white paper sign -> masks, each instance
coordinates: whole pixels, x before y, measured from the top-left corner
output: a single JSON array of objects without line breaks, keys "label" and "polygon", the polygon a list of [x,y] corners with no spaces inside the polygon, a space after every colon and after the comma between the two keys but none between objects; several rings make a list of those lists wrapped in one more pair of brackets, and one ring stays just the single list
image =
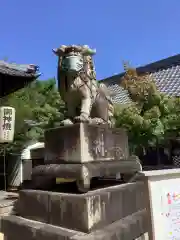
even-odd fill
[{"label": "white paper sign", "polygon": [[[152,230],[152,240],[180,240],[180,169],[170,169],[168,170],[161,170],[155,171],[144,172],[146,176],[148,176],[149,195],[150,207],[151,218]],[[152,176],[151,173],[152,172]]]},{"label": "white paper sign", "polygon": [[12,142],[14,138],[15,120],[15,109],[11,107],[5,106],[1,107],[0,108],[0,143],[7,143]]},{"label": "white paper sign", "polygon": [[180,187],[179,189],[175,188],[177,189],[170,189],[170,191],[164,191],[162,194],[162,215],[164,219],[165,233],[167,237],[166,238],[166,239],[171,240],[176,240],[180,239]]}]

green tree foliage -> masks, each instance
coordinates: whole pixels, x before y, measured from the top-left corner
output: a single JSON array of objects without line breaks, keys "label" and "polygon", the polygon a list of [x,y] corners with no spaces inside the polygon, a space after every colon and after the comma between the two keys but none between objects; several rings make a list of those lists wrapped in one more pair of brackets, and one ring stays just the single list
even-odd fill
[{"label": "green tree foliage", "polygon": [[132,100],[131,104],[124,105],[120,105],[116,106],[115,116],[116,120],[116,127],[123,127],[127,129],[129,133],[129,137],[132,144],[134,148],[140,147],[154,146],[165,141],[171,136],[179,135],[180,131],[180,102],[179,98],[171,97],[165,95],[160,93],[157,88],[153,80],[149,74],[139,75],[136,70],[125,65],[125,73],[120,84],[127,90]]},{"label": "green tree foliage", "polygon": [[19,151],[27,141],[42,141],[44,136],[44,129],[54,127],[63,119],[64,108],[64,104],[60,97],[56,84],[55,79],[49,79],[45,81],[40,81],[38,80],[33,82],[26,87],[0,100],[0,106],[10,106],[16,108],[16,114],[15,135],[14,142],[8,146],[8,151],[15,152]]}]

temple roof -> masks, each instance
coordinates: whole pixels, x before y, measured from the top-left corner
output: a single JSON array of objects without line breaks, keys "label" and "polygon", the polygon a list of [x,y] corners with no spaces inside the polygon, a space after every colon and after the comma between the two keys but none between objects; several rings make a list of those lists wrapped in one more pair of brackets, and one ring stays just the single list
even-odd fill
[{"label": "temple roof", "polygon": [[[136,69],[139,74],[148,73],[152,76],[153,80],[155,81],[156,85],[160,92],[164,93],[171,96],[180,96],[180,54],[173,56],[153,63],[140,67]],[[115,75],[106,79],[102,80],[113,94],[113,102],[116,103],[126,103],[131,102],[129,95],[127,90],[123,89],[120,85],[121,80],[124,73],[120,73],[122,74]]]},{"label": "temple roof", "polygon": [[41,75],[38,72],[38,66],[31,64],[22,64],[8,63],[4,61],[0,61],[0,97],[6,96],[7,95],[22,88],[27,84],[31,82]]}]

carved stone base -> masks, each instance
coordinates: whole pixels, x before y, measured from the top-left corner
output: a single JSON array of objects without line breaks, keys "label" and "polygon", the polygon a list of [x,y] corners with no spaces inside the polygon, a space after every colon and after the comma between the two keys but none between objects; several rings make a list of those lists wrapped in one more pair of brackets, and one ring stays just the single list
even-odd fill
[{"label": "carved stone base", "polygon": [[145,209],[145,197],[144,184],[140,182],[135,182],[137,183],[124,184],[91,191],[85,194],[74,194],[51,192],[36,190],[25,190],[20,192],[17,213],[22,217],[54,225],[68,228],[84,232],[90,232],[94,230],[102,228],[134,213]]},{"label": "carved stone base", "polygon": [[30,220],[21,217],[15,216],[11,216],[5,217],[1,220],[2,222],[1,230],[4,234],[6,240],[34,240],[32,239],[41,240],[96,240],[94,239],[101,240],[148,240],[149,238],[147,232],[148,231],[146,219],[146,214],[145,210],[133,214],[120,220],[113,223],[97,231],[92,232],[87,234],[79,231],[74,231],[70,229],[59,227]]},{"label": "carved stone base", "polygon": [[17,207],[17,216],[1,217],[0,232],[4,233],[4,239],[9,240],[30,240],[34,239],[39,240],[92,240],[96,239],[101,240],[144,240],[148,240],[148,236],[143,234],[148,232],[148,217],[146,209],[146,185],[140,181],[135,183],[118,185],[118,186],[109,187],[89,192],[81,195],[42,191],[28,190],[20,191]]},{"label": "carved stone base", "polygon": [[[136,159],[130,158],[129,160],[119,161],[95,162],[83,164],[54,164],[40,165],[34,168],[32,172],[33,173],[32,178],[34,180],[40,185],[39,179],[38,179],[40,176],[42,183],[43,181],[43,176],[44,178],[44,182],[46,181],[48,182],[47,178],[53,179],[58,178],[71,179],[77,182],[77,186],[79,191],[82,192],[86,192],[90,189],[91,179],[95,177],[108,177],[115,176],[120,173],[126,174],[126,173],[134,175],[136,172],[141,171],[141,164]],[[48,186],[46,183],[44,186]],[[37,181],[35,180],[37,177]]]},{"label": "carved stone base", "polygon": [[112,161],[127,160],[129,155],[128,148],[128,139],[126,131],[122,129],[112,129],[105,125],[92,125],[83,123],[79,123],[71,126],[66,126],[53,129],[50,129],[45,132],[45,161],[53,163],[59,163],[63,161],[71,163],[71,162],[78,163],[83,163],[101,161]]},{"label": "carved stone base", "polygon": [[9,240],[34,240],[32,239],[41,240],[71,240],[76,239],[75,236],[78,235],[78,238],[79,237],[86,234],[83,233],[74,231],[70,229],[60,228],[62,227],[57,227],[47,224],[46,224],[36,221],[29,220],[21,217],[15,216],[9,216],[1,219],[1,231],[4,235],[4,239]]}]

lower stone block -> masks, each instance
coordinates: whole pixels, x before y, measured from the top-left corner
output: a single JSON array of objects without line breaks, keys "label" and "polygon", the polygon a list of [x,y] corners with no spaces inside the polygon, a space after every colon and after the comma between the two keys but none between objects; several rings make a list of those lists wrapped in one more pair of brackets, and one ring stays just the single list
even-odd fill
[{"label": "lower stone block", "polygon": [[73,230],[57,227],[50,225],[45,225],[45,226],[39,229],[36,233],[36,240],[68,240],[73,239],[74,235],[76,238],[76,235],[78,240],[78,237],[86,235],[84,233],[72,231]]},{"label": "lower stone block", "polygon": [[41,191],[37,191],[25,190],[24,191],[20,191],[19,200],[18,199],[17,210],[18,214],[23,217],[25,216],[27,218],[42,222],[48,223],[49,213],[49,197],[48,192]]},{"label": "lower stone block", "polygon": [[12,240],[31,240],[35,239],[36,235],[35,234],[37,229],[41,227],[42,225],[42,223],[35,222],[30,220],[24,220],[23,218],[14,216],[6,216],[8,217],[3,217],[1,220],[1,232],[4,234],[5,238],[5,239]]},{"label": "lower stone block", "polygon": [[113,223],[99,230],[93,232],[89,234],[82,236],[75,236],[74,235],[73,240],[96,240],[94,239],[101,240],[148,240],[148,238],[147,234],[145,235],[143,234],[148,232],[147,215],[146,210],[144,210],[133,214],[132,215],[120,220]]},{"label": "lower stone block", "polygon": [[77,235],[79,236],[77,237],[85,235],[83,233],[74,231],[72,230],[63,228],[41,223],[36,221],[28,220],[24,218],[15,216],[10,216],[6,217],[1,218],[1,232],[3,232],[6,240],[70,240],[74,238],[72,237]]},{"label": "lower stone block", "polygon": [[[66,228],[56,227],[52,225],[47,224],[43,224],[39,222],[25,219],[25,218],[14,216],[3,217],[1,221],[2,222],[1,227],[1,232],[3,232],[6,240],[132,240],[136,239],[140,240],[144,240],[141,236],[148,231],[147,221],[146,217],[146,209],[135,213],[125,218],[115,222],[97,231],[95,231],[89,234],[83,233],[78,231],[74,231]],[[148,240],[147,235],[145,239]]]},{"label": "lower stone block", "polygon": [[20,192],[18,214],[23,217],[47,223],[88,233],[96,229],[102,228],[110,224],[145,208],[145,197],[144,184],[140,181],[135,183],[118,185],[97,190],[91,191],[85,194],[77,194],[57,193],[32,190],[25,190]]}]

